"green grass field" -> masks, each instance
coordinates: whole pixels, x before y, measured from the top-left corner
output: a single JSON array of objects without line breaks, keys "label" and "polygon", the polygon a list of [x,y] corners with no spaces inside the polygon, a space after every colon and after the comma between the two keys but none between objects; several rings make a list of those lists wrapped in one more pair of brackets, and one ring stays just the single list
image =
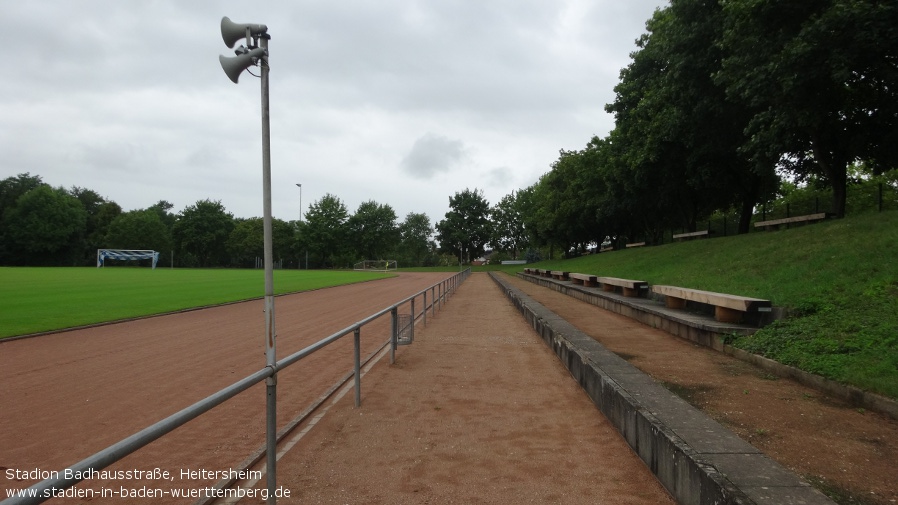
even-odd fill
[{"label": "green grass field", "polygon": [[[567,260],[545,261],[528,266],[643,280],[655,284],[666,284],[767,299],[790,310],[790,317],[765,328],[750,337],[735,339],[732,343],[736,346],[829,378],[898,399],[898,211],[857,216],[789,229],[623,250]],[[513,273],[523,267],[489,267]]]},{"label": "green grass field", "polygon": [[[130,267],[82,268],[4,268],[0,270],[0,338],[41,332],[217,304],[262,297],[264,293],[264,270],[155,269]],[[304,291],[389,277],[393,275],[373,272],[276,270],[274,274],[274,286],[276,294]]]}]

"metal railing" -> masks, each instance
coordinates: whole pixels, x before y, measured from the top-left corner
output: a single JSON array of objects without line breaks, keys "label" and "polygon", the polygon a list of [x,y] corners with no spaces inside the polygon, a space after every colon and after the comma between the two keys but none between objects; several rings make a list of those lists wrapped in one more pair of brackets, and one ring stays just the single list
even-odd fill
[{"label": "metal railing", "polygon": [[[390,343],[390,364],[395,363],[395,354],[398,344],[398,307],[410,303],[412,320],[410,331],[413,339],[415,322],[420,318],[426,326],[428,308],[433,316],[471,272],[467,269],[437,283],[276,362],[273,366],[268,366],[168,417],[116,443],[61,471],[53,472],[56,476],[37,483],[23,491],[26,496],[15,496],[3,500],[0,505],[22,505],[37,504],[53,498],[54,494],[71,487],[83,480],[93,472],[98,471],[118,461],[257,384],[275,376],[280,371],[349,334],[354,335],[354,374],[355,404],[358,408],[361,404],[361,376],[360,337],[362,327],[389,313],[392,321],[390,337],[380,348]],[[276,453],[276,443],[266,439],[266,450],[269,454]],[[269,483],[269,496],[276,496],[271,482],[276,481],[275,469],[271,468],[267,471],[275,476]],[[415,313],[415,300],[423,296],[423,308],[420,314]],[[266,424],[277,423],[267,414]],[[428,292],[430,292],[430,302],[428,306]]]}]

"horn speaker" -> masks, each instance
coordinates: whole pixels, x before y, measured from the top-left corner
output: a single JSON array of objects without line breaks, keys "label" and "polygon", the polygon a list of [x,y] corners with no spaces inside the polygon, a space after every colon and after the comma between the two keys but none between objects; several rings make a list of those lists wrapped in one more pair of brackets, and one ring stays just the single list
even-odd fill
[{"label": "horn speaker", "polygon": [[250,24],[246,23],[242,24],[232,22],[228,17],[223,17],[221,21],[221,32],[223,40],[227,47],[231,48],[241,39],[246,38],[247,34],[247,29],[249,29],[251,35],[257,35],[267,32],[267,26],[263,24]]},{"label": "horn speaker", "polygon": [[261,48],[256,48],[235,57],[231,57],[219,56],[220,63],[227,76],[236,84],[241,73],[253,64],[253,59],[261,57],[265,55],[265,50]]}]

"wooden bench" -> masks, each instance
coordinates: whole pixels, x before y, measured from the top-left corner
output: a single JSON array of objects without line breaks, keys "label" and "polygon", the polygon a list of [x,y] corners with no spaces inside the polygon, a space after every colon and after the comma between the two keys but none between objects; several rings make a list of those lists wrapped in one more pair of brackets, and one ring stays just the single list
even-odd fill
[{"label": "wooden bench", "polygon": [[720,322],[731,323],[741,322],[745,313],[754,312],[772,312],[771,302],[766,300],[712,292],[672,286],[654,285],[650,289],[655,293],[665,296],[665,304],[668,308],[679,309],[684,309],[688,300],[708,304],[715,307],[715,319]]},{"label": "wooden bench", "polygon": [[639,247],[645,246],[646,244],[646,242],[640,242],[636,243],[630,243],[625,245],[626,248]]},{"label": "wooden bench", "polygon": [[569,273],[569,277],[571,281],[575,284],[580,284],[586,287],[595,287],[598,285],[597,276],[585,274],[577,273]]},{"label": "wooden bench", "polygon": [[757,229],[762,227],[768,230],[779,228],[779,225],[803,222],[809,223],[826,219],[827,215],[826,213],[818,213],[814,214],[771,220],[756,222],[754,225]]},{"label": "wooden bench", "polygon": [[551,271],[550,274],[554,279],[561,280],[568,280],[569,276],[569,272],[563,271]]},{"label": "wooden bench", "polygon": [[705,237],[709,236],[710,232],[709,230],[704,230],[700,231],[677,234],[672,236],[673,239],[688,239],[701,237]]},{"label": "wooden bench", "polygon": [[537,269],[538,274],[542,277],[552,277],[551,271],[546,269]]},{"label": "wooden bench", "polygon": [[597,282],[601,284],[603,291],[610,292],[614,292],[618,287],[622,288],[623,295],[626,297],[638,297],[643,290],[648,290],[648,283],[645,281],[624,279],[611,277],[598,277]]},{"label": "wooden bench", "polygon": [[535,274],[535,269],[531,268],[527,267],[529,268],[524,268],[524,273],[529,275],[534,274]]}]

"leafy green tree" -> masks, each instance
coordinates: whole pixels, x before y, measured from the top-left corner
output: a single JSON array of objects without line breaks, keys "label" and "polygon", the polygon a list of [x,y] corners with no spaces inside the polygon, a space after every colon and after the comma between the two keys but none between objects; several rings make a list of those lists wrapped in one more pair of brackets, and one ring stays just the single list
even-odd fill
[{"label": "leafy green tree", "polygon": [[490,209],[489,203],[484,197],[482,191],[466,189],[449,198],[450,210],[436,226],[438,234],[437,238],[443,250],[447,252],[459,251],[461,258],[468,263],[474,258],[483,254],[491,236]]},{"label": "leafy green tree", "polygon": [[518,259],[519,250],[525,245],[527,240],[520,201],[518,197],[519,192],[514,191],[504,197],[491,209],[492,223],[492,233],[490,244],[497,250],[509,253],[513,259]]},{"label": "leafy green tree", "polygon": [[305,215],[305,226],[303,230],[303,241],[311,255],[318,261],[318,265],[322,267],[333,267],[344,261],[349,250],[347,239],[347,228],[348,212],[344,203],[337,197],[329,193],[311,205]]},{"label": "leafy green tree", "polygon": [[[256,258],[264,258],[264,218],[255,217],[248,219],[236,219],[234,228],[230,234],[226,246],[234,264],[245,267],[254,267]],[[273,262],[293,257],[294,237],[294,225],[280,219],[272,218],[272,238]]]},{"label": "leafy green tree", "polygon": [[431,237],[434,233],[428,215],[421,213],[408,213],[405,219],[398,227],[400,237],[398,250],[400,255],[400,260],[407,266],[424,266],[426,258],[431,255],[432,249],[432,244]]},{"label": "leafy green tree", "polygon": [[598,219],[600,206],[604,197],[605,185],[602,179],[599,165],[601,141],[594,137],[583,151],[561,151],[559,159],[553,163],[551,171],[543,176],[538,183],[537,202],[542,235],[554,246],[558,246],[567,254],[580,254],[590,243],[600,243],[604,237],[606,232]]},{"label": "leafy green tree", "polygon": [[177,219],[176,215],[170,212],[174,205],[165,200],[161,200],[146,209],[156,213],[165,226],[171,231]]},{"label": "leafy green tree", "polygon": [[845,211],[848,166],[857,160],[872,161],[881,173],[898,165],[898,14],[898,3],[872,0],[826,0],[781,2],[773,0],[732,0],[724,3],[725,29],[722,45],[726,51],[722,66],[716,77],[734,100],[742,100],[757,111],[748,124],[745,151],[760,163],[777,163],[801,179],[816,176],[830,184],[833,190],[832,212],[841,217]]},{"label": "leafy green tree", "polygon": [[747,232],[754,207],[764,192],[771,193],[777,184],[773,163],[754,163],[738,149],[746,141],[743,132],[754,109],[740,101],[729,101],[723,87],[714,82],[712,76],[720,70],[723,13],[719,3],[700,0],[674,0],[668,7],[656,11],[647,24],[648,33],[639,39],[632,63],[622,71],[615,102],[606,108],[617,116],[614,140],[617,159],[610,163],[615,169],[610,184],[616,186],[611,205],[645,223],[642,230],[629,230],[624,233],[657,236],[660,230],[677,227],[694,230],[698,221],[706,218],[715,210],[741,209],[740,232]]},{"label": "leafy green tree", "polygon": [[122,213],[122,209],[117,203],[109,201],[93,190],[75,186],[70,189],[70,194],[80,201],[87,214],[87,220],[84,240],[81,253],[87,264],[92,264],[96,255],[96,250],[105,246],[106,235],[111,222]]},{"label": "leafy green tree", "polygon": [[[126,212],[119,215],[109,224],[103,247],[127,249],[150,249],[163,253],[171,251],[172,240],[169,230],[155,211],[151,209],[146,209]],[[160,260],[164,258],[167,254],[160,254]]]},{"label": "leafy green tree", "polygon": [[358,259],[388,259],[387,256],[394,253],[399,239],[399,232],[396,222],[397,218],[392,206],[379,204],[373,201],[362,202],[354,215],[348,218],[347,225],[351,245],[355,249]]},{"label": "leafy green tree", "polygon": [[11,239],[7,237],[6,224],[4,216],[7,211],[13,208],[20,197],[29,191],[45,184],[42,180],[40,176],[33,176],[28,173],[23,173],[13,177],[8,177],[0,182],[0,264],[6,264],[12,261],[10,254],[12,254]]},{"label": "leafy green tree", "polygon": [[54,189],[47,185],[41,185],[21,195],[17,200],[15,205],[4,213],[5,240],[8,241],[10,263],[21,265],[77,265],[81,259],[77,248],[85,234],[87,215],[80,202],[61,188]]},{"label": "leafy green tree", "polygon": [[226,242],[234,226],[234,219],[232,214],[228,213],[220,201],[213,201],[205,199],[185,208],[178,216],[172,231],[172,236],[175,248],[187,264],[195,263],[198,267],[215,267],[227,264]]}]

